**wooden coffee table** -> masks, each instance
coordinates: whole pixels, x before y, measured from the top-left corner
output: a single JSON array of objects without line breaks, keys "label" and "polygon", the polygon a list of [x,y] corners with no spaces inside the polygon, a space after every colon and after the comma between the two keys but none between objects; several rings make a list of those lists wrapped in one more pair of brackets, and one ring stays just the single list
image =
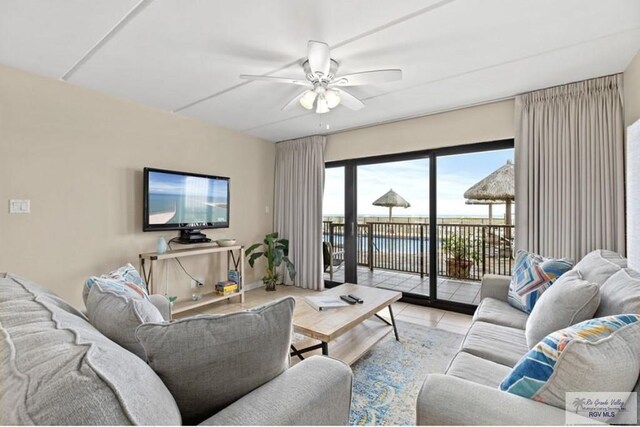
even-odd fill
[{"label": "wooden coffee table", "polygon": [[[309,338],[292,346],[291,356],[304,359],[304,353],[321,351],[325,355],[330,355],[347,363],[352,364],[374,345],[393,330],[397,341],[399,338],[391,305],[402,297],[402,293],[388,290],[356,285],[347,283],[325,291],[318,295],[337,296],[352,294],[362,299],[363,303],[340,308],[317,311],[306,302],[303,297],[296,297],[296,304],[293,320],[294,331]],[[376,313],[388,307],[391,323]]]}]

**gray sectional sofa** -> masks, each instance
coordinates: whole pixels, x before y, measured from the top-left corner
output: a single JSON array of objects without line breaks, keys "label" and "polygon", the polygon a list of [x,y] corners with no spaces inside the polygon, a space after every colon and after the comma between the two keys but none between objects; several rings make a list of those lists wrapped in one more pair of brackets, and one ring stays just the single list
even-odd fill
[{"label": "gray sectional sofa", "polygon": [[[485,275],[481,285],[481,301],[475,313],[472,324],[458,352],[444,374],[432,374],[426,378],[417,400],[417,425],[565,425],[565,410],[499,390],[499,385],[523,355],[529,351],[525,334],[528,315],[508,304],[507,299],[510,276]],[[594,251],[573,268],[579,270],[585,280],[600,285],[601,304],[594,318],[615,314],[640,313],[640,289],[636,287],[623,292],[608,284],[606,293],[601,286],[616,273],[622,269],[636,279],[640,278],[640,274],[627,268],[627,260],[611,251]],[[639,382],[634,391],[640,391]],[[576,375],[584,374],[577,370]]]},{"label": "gray sectional sofa", "polygon": [[[85,316],[50,291],[34,283],[10,274],[0,274],[0,352],[2,359],[0,398],[0,422],[4,425],[180,425],[184,418],[167,386],[145,361],[108,339],[90,324]],[[243,372],[245,395],[218,412],[197,421],[203,425],[345,425],[348,421],[353,375],[348,365],[333,359],[316,355],[284,371],[262,385],[250,382],[251,372]],[[185,352],[183,357],[191,357],[183,347],[173,353]],[[260,370],[259,364],[247,370]]]}]

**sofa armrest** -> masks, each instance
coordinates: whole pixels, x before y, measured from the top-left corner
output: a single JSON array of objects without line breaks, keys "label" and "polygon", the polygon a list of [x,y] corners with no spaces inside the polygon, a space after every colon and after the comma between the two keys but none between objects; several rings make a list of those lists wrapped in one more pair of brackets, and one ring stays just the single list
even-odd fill
[{"label": "sofa armrest", "polygon": [[[493,388],[468,381],[456,377],[439,374],[431,374],[426,379],[420,391],[417,401],[417,425],[566,425],[565,411],[556,407],[528,399]],[[595,422],[585,418],[585,424]]]},{"label": "sofa armrest", "polygon": [[508,298],[508,291],[511,278],[510,276],[497,275],[493,274],[485,274],[482,278],[480,292],[480,300],[490,297],[506,302]]},{"label": "sofa armrest", "polygon": [[352,372],[349,366],[340,361],[322,356],[313,356],[297,364],[269,382],[251,392],[203,422],[201,425],[348,425],[352,387]]},{"label": "sofa armrest", "polygon": [[171,321],[171,310],[170,303],[166,297],[162,295],[158,294],[149,295],[150,302],[157,308],[165,321]]}]

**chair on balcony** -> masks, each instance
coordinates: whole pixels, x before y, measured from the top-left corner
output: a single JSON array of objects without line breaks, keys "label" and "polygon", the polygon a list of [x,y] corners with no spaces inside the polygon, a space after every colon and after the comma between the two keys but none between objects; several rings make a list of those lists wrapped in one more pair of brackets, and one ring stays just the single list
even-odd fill
[{"label": "chair on balcony", "polygon": [[323,244],[323,254],[324,272],[329,271],[330,280],[333,280],[334,271],[340,268],[344,262],[344,251],[334,251],[331,243],[324,241]]},{"label": "chair on balcony", "polygon": [[484,234],[484,239],[490,249],[490,256],[497,256],[501,258],[513,258],[514,253],[513,248],[513,237],[504,235],[498,230],[493,230],[485,227]]}]

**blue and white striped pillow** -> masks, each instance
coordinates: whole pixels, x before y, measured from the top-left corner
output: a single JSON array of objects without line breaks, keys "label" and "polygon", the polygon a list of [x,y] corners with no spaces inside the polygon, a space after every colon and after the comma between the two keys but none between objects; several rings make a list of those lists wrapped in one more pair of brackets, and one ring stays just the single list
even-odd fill
[{"label": "blue and white striped pillow", "polygon": [[500,385],[501,390],[565,409],[565,392],[603,392],[610,391],[623,392],[632,390],[640,373],[640,314],[624,314],[588,320],[564,329],[551,333],[530,350],[516,365]]}]

